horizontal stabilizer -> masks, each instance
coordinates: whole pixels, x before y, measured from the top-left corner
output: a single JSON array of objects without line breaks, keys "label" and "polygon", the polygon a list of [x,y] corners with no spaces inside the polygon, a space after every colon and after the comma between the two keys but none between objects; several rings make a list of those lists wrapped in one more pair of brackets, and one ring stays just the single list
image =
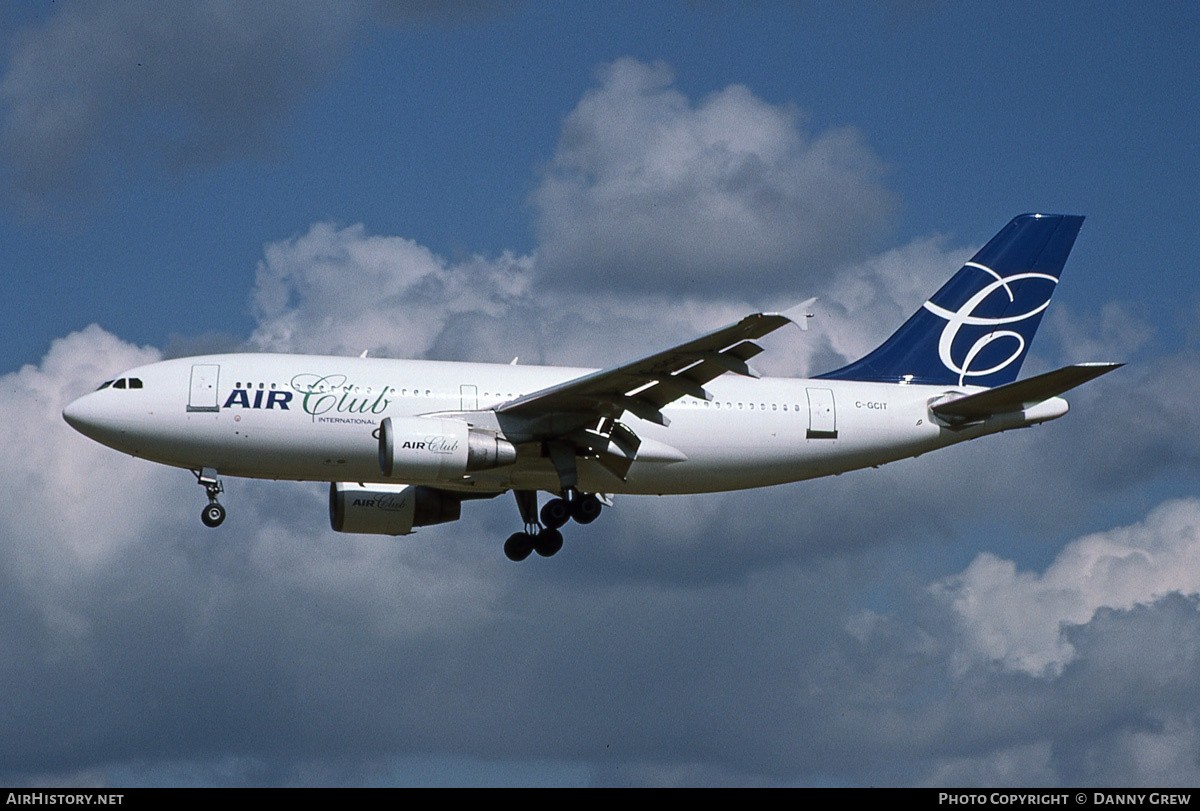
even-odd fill
[{"label": "horizontal stabilizer", "polygon": [[994,415],[1021,411],[1058,395],[1120,367],[1123,363],[1085,363],[1070,366],[974,394],[935,404],[930,408],[936,415],[954,423],[983,419]]}]

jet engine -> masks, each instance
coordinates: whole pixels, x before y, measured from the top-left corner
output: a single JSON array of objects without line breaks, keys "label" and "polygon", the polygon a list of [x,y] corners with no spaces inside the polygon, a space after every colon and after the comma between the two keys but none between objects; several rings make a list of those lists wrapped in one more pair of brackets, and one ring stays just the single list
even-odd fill
[{"label": "jet engine", "polygon": [[335,482],[330,485],[330,521],[333,530],[346,533],[408,535],[416,527],[455,521],[461,517],[461,499],[452,493],[423,486]]},{"label": "jet engine", "polygon": [[379,461],[383,476],[408,481],[452,481],[469,472],[513,464],[516,460],[516,451],[513,445],[495,432],[472,426],[459,420],[421,417],[395,418],[384,418],[379,429]]}]

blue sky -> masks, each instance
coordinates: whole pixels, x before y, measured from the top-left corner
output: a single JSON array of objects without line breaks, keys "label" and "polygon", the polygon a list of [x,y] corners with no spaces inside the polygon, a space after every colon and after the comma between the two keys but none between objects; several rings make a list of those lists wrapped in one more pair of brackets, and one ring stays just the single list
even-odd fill
[{"label": "blue sky", "polygon": [[[24,5],[4,12],[0,112],[0,244],[4,244],[0,407],[11,434],[0,463],[10,487],[0,507],[0,615],[9,744],[0,749],[0,780],[55,783],[1194,784],[1199,777],[1200,531],[1196,251],[1200,185],[1200,14],[1191,3],[467,3],[450,11],[426,2],[253,5],[207,2],[162,6],[118,1]],[[623,499],[553,560],[514,568],[498,552],[516,517],[510,499],[467,507],[465,521],[397,541],[334,536],[319,486],[228,481],[230,518],[217,539],[194,519],[203,497],[187,475],[94,447],[60,422],[62,404],[118,370],[165,355],[233,349],[607,365],[766,308],[822,297],[812,332],[773,337],[760,365],[771,374],[820,373],[872,347],[1012,216],[1030,209],[1088,215],[1027,369],[1085,360],[1128,360],[1129,367],[1072,395],[1073,413],[1056,424],[872,471],[755,493],[687,499]]]}]

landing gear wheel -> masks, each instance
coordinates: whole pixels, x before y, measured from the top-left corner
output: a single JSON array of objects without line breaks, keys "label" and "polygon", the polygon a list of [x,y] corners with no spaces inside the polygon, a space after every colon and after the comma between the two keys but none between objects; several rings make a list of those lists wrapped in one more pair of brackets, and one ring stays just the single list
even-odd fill
[{"label": "landing gear wheel", "polygon": [[602,510],[602,502],[594,495],[588,494],[579,497],[570,502],[571,517],[579,524],[589,524],[598,518]]},{"label": "landing gear wheel", "polygon": [[202,510],[201,519],[204,524],[210,528],[214,528],[220,525],[224,520],[226,516],[226,512],[222,505],[214,502],[209,504]]},{"label": "landing gear wheel", "polygon": [[535,537],[525,532],[518,532],[510,536],[504,544],[504,553],[509,560],[516,562],[523,561],[530,555],[534,548],[535,542]]},{"label": "landing gear wheel", "polygon": [[198,483],[204,487],[210,503],[202,510],[201,519],[206,526],[212,528],[219,526],[225,520],[226,510],[218,503],[218,497],[224,490],[222,483],[217,477],[216,470],[209,468],[191,471],[196,478]]},{"label": "landing gear wheel", "polygon": [[548,528],[557,529],[566,524],[571,519],[571,508],[568,502],[560,498],[554,498],[546,503],[542,508],[540,515],[542,523]]},{"label": "landing gear wheel", "polygon": [[555,528],[548,528],[541,531],[537,536],[534,546],[534,550],[542,557],[551,557],[563,548],[563,537],[560,531]]}]

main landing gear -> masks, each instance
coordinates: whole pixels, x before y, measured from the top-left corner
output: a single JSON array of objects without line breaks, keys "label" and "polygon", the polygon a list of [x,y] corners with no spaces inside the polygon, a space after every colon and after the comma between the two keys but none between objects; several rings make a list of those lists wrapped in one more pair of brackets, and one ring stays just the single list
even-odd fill
[{"label": "main landing gear", "polygon": [[534,551],[543,557],[551,557],[563,547],[563,538],[560,528],[572,519],[581,524],[588,524],[595,520],[602,510],[602,502],[593,494],[580,494],[571,488],[566,492],[567,498],[553,498],[542,507],[539,520],[536,491],[513,491],[526,529],[522,532],[514,533],[504,544],[505,555],[512,561],[523,561]]},{"label": "main landing gear", "polygon": [[205,489],[210,503],[201,511],[201,520],[207,527],[214,528],[218,526],[225,520],[226,514],[225,508],[218,501],[218,495],[223,492],[223,485],[220,480],[216,478],[216,471],[207,468],[197,471],[192,471],[197,478],[197,482],[206,488]]}]

